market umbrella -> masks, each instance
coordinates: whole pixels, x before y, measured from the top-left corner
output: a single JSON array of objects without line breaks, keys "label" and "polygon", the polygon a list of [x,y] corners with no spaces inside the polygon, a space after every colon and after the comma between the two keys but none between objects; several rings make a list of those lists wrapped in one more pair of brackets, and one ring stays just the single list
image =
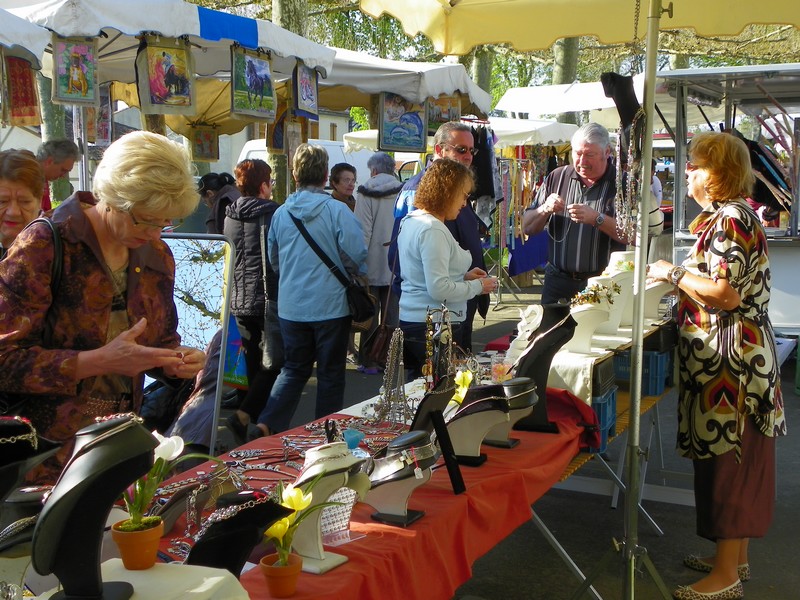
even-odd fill
[{"label": "market umbrella", "polygon": [[[385,13],[396,17],[409,35],[422,33],[431,39],[436,50],[448,54],[464,54],[479,44],[508,43],[521,51],[548,48],[558,38],[594,35],[603,43],[629,42],[633,37],[646,39],[645,80],[645,132],[653,132],[654,97],[658,34],[661,27],[672,29],[690,28],[703,35],[735,35],[751,23],[789,24],[800,28],[800,12],[793,3],[777,0],[740,4],[733,10],[729,1],[708,0],[700,5],[692,0],[671,0],[664,9],[661,0],[650,0],[642,6],[640,0],[466,0],[410,0],[400,3],[395,0],[359,0],[362,11],[377,18]],[[649,214],[650,194],[642,193],[640,202],[634,288],[635,302],[631,357],[631,424],[628,441],[628,480],[625,508],[626,541],[625,598],[634,598],[634,584],[639,558],[637,512],[639,485],[639,417],[641,393],[645,266],[647,261],[646,244],[642,242],[642,231],[647,232],[643,218]],[[652,136],[644,134],[642,148],[642,187],[648,186],[651,176]],[[645,565],[656,575],[651,560],[644,554]],[[663,594],[667,594],[662,582],[657,581]]]},{"label": "market umbrella", "polygon": [[4,55],[15,56],[29,61],[35,69],[41,69],[41,59],[50,40],[50,32],[43,28],[4,10],[0,8],[0,44],[3,48]]}]

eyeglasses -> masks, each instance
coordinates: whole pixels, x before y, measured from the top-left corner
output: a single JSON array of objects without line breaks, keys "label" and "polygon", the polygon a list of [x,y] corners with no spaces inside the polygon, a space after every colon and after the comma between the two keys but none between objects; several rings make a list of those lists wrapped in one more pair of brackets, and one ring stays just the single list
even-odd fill
[{"label": "eyeglasses", "polygon": [[460,146],[447,143],[443,143],[442,146],[449,146],[454,150],[460,155],[464,155],[468,153],[474,156],[480,151],[476,147],[469,148],[465,146]]},{"label": "eyeglasses", "polygon": [[135,227],[159,229],[163,232],[170,232],[180,227],[183,222],[183,219],[175,220],[170,220],[170,223],[166,225],[137,220],[133,213],[131,211],[127,211]]},{"label": "eyeglasses", "polygon": [[277,180],[273,178],[269,180],[269,184],[272,188],[275,185],[276,181]]},{"label": "eyeglasses", "polygon": [[689,161],[687,161],[686,164],[686,169],[684,170],[691,171],[696,170],[701,167],[699,167]]}]

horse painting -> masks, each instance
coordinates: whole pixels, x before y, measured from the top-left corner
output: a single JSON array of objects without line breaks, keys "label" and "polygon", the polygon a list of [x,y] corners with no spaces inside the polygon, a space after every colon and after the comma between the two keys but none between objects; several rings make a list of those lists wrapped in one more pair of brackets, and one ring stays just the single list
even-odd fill
[{"label": "horse painting", "polygon": [[246,70],[245,75],[247,83],[247,91],[248,103],[253,106],[257,97],[259,99],[259,107],[263,106],[263,100],[266,88],[269,82],[267,77],[259,74],[253,61],[248,58],[246,61]]}]

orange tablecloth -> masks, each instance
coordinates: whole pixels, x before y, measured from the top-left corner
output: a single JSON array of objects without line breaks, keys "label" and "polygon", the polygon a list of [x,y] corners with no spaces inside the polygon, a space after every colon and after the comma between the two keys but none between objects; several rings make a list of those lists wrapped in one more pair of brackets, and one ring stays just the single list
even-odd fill
[{"label": "orange tablecloth", "polygon": [[[578,452],[578,438],[583,429],[571,420],[559,423],[560,434],[513,432],[522,442],[513,449],[483,448],[489,459],[481,467],[461,467],[467,490],[462,494],[454,496],[445,467],[435,469],[430,481],[416,490],[410,499],[409,508],[426,511],[424,517],[406,529],[380,524],[371,520],[372,507],[361,503],[357,504],[351,520],[351,531],[365,533],[366,537],[329,550],[349,557],[348,562],[323,575],[302,574],[294,598],[298,600],[324,599],[373,600],[377,598],[397,598],[426,600],[451,598],[458,586],[471,577],[471,567],[474,562],[531,517],[531,505],[558,481],[565,468]],[[260,569],[254,569],[242,575],[241,581],[253,599],[270,598]],[[245,447],[251,448],[275,447],[278,436],[254,441]]]}]

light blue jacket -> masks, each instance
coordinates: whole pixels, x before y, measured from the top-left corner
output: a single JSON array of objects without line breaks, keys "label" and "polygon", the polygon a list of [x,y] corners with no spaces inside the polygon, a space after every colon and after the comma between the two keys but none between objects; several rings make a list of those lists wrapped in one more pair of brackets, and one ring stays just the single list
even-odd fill
[{"label": "light blue jacket", "polygon": [[303,188],[291,195],[274,214],[268,234],[267,249],[272,269],[279,274],[279,316],[284,319],[302,322],[320,321],[344,317],[350,314],[344,288],[310,247],[293,222],[289,213],[302,220],[310,235],[330,258],[345,274],[365,274],[367,251],[361,226],[349,208],[320,189]]}]

